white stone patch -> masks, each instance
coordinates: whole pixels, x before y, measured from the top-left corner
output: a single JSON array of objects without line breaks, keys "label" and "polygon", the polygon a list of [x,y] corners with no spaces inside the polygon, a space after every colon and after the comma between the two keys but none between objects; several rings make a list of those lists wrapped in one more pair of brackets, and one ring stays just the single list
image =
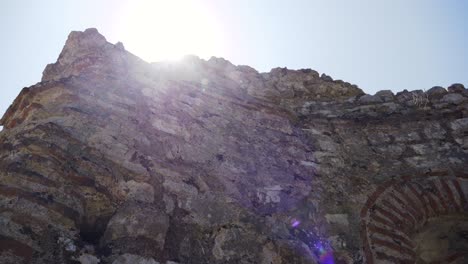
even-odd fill
[{"label": "white stone patch", "polygon": [[175,208],[175,204],[172,198],[169,196],[165,194],[163,196],[163,200],[165,205],[165,209],[166,213],[171,214]]},{"label": "white stone patch", "polygon": [[280,192],[284,189],[279,185],[275,185],[270,187],[266,187],[257,190],[257,196],[260,201],[264,203],[279,203],[281,200],[280,196]]},{"label": "white stone patch", "polygon": [[308,128],[306,129],[302,129],[302,130],[307,132],[313,135],[322,135],[322,132],[319,131],[313,128]]},{"label": "white stone patch", "polygon": [[464,162],[458,158],[454,157],[449,157],[449,159],[448,159],[450,163],[455,164],[461,164]]},{"label": "white stone patch", "polygon": [[210,84],[210,80],[206,78],[203,78],[200,82],[203,87],[205,87],[209,85]]},{"label": "white stone patch", "polygon": [[318,140],[318,144],[321,150],[332,152],[336,152],[337,150],[338,144],[335,143],[329,138],[322,137],[322,140]]},{"label": "white stone patch", "polygon": [[76,247],[73,241],[73,240],[70,239],[65,237],[61,237],[58,239],[58,243],[64,247],[66,251],[71,252],[75,252],[77,248]]},{"label": "white stone patch", "polygon": [[415,144],[410,146],[416,154],[423,155],[431,151],[430,146],[429,146],[422,144]]},{"label": "white stone patch", "polygon": [[143,182],[137,182],[133,180],[131,180],[126,182],[124,181],[119,182],[119,186],[121,190],[125,195],[128,200],[132,200],[146,202],[153,202],[154,200],[154,189],[150,184]]},{"label": "white stone patch", "polygon": [[81,263],[79,264],[96,264],[100,263],[100,260],[96,257],[92,255],[88,254],[81,254],[77,260]]},{"label": "white stone patch", "polygon": [[338,235],[336,235],[328,237],[328,241],[329,241],[333,248],[338,249],[342,249],[346,248],[346,242],[342,237]]},{"label": "white stone patch", "polygon": [[280,264],[281,262],[281,257],[277,252],[277,251],[272,243],[269,243],[264,246],[263,245],[262,253],[262,257],[261,264]]},{"label": "white stone patch", "polygon": [[152,258],[146,258],[142,256],[130,254],[127,253],[120,256],[116,259],[114,261],[112,264],[158,264],[160,263],[156,261]]},{"label": "white stone patch", "polygon": [[172,135],[180,136],[187,140],[190,138],[190,135],[183,126],[180,125],[180,121],[172,117],[167,117],[171,119],[169,120],[163,120],[158,118],[158,119],[155,118],[151,120],[151,122],[152,126],[156,129]]},{"label": "white stone patch", "polygon": [[349,226],[348,215],[346,214],[326,214],[325,217],[327,222],[331,224],[335,224],[345,226]]},{"label": "white stone patch", "polygon": [[452,130],[463,130],[468,129],[468,118],[460,118],[462,119],[458,119],[450,123],[450,126]]},{"label": "white stone patch", "polygon": [[311,167],[316,167],[317,165],[317,164],[311,161],[301,161],[300,164],[304,166]]},{"label": "white stone patch", "polygon": [[182,182],[177,182],[169,180],[165,180],[163,184],[163,187],[170,192],[177,194],[179,194],[185,196],[194,196],[198,195],[198,191],[194,186],[186,184]]}]

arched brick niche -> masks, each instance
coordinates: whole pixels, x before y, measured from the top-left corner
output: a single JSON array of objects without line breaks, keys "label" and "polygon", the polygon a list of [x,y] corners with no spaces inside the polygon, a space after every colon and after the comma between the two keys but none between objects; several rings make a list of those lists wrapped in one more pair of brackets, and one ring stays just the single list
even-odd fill
[{"label": "arched brick niche", "polygon": [[377,263],[465,263],[462,261],[468,260],[468,249],[452,247],[440,250],[439,255],[431,256],[424,252],[424,245],[420,243],[440,243],[434,239],[447,238],[450,234],[431,235],[430,228],[440,230],[437,226],[451,226],[454,222],[463,224],[459,226],[459,230],[447,229],[447,232],[460,232],[461,239],[468,239],[468,231],[465,223],[468,215],[468,178],[464,177],[434,176],[415,177],[417,178],[405,177],[389,181],[381,185],[369,198],[361,211],[361,235],[363,243],[363,251],[366,262],[370,264]]}]

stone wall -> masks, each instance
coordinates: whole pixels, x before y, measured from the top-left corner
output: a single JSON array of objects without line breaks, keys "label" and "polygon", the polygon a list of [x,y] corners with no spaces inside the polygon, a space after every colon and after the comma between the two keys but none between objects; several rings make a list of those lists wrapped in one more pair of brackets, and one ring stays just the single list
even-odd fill
[{"label": "stone wall", "polygon": [[[181,62],[149,64],[127,52],[121,44],[111,45],[94,28],[81,32],[72,32],[57,62],[47,66],[41,82],[22,91],[0,122],[5,127],[0,136],[0,263],[176,263],[389,263],[462,262],[467,249],[449,244],[437,254],[430,255],[421,241],[428,236],[431,226],[463,221],[467,217],[468,181],[468,92],[460,83],[447,88],[435,87],[427,91],[405,91],[395,95],[389,91],[382,91],[373,96],[365,94],[356,86],[307,69],[297,71],[278,68],[268,73],[260,73],[247,66],[235,66],[223,59],[213,58],[207,61],[188,56]],[[463,241],[467,225],[459,224],[459,228],[450,232],[450,241]]]}]

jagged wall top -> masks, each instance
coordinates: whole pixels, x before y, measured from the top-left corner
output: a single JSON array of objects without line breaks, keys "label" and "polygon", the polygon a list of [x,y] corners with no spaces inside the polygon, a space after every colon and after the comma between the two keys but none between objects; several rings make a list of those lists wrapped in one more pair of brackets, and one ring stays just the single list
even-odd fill
[{"label": "jagged wall top", "polygon": [[243,81],[241,87],[256,85],[248,90],[255,95],[278,96],[286,98],[297,97],[304,97],[314,98],[319,100],[354,96],[365,94],[356,86],[339,80],[335,81],[323,73],[321,77],[316,71],[310,69],[292,70],[285,68],[276,68],[267,73],[260,74],[252,68],[247,66],[235,66],[225,59],[212,57],[208,62],[195,56],[187,56],[183,61],[171,63],[167,62],[152,63],[152,70],[148,69],[149,65],[123,49],[122,43],[112,44],[107,42],[105,38],[93,27],[82,32],[78,31],[71,32],[61,53],[56,63],[47,65],[43,73],[42,81],[56,80],[91,72],[105,74],[115,74],[120,75],[125,74],[129,71],[147,72],[146,75],[156,75],[167,72],[169,68],[178,72],[176,78],[184,78],[188,76],[187,71],[197,72],[205,78],[218,78],[212,73],[220,74],[237,82]]},{"label": "jagged wall top", "polygon": [[99,69],[108,71],[111,69],[114,71],[123,66],[124,61],[123,59],[124,49],[122,45],[114,45],[106,41],[105,37],[100,34],[97,29],[91,28],[84,31],[85,32],[76,31],[72,31],[69,35],[64,47],[58,58],[57,62],[47,65],[43,73],[42,81],[56,80],[74,75],[79,75],[82,71],[90,69],[97,72]]}]

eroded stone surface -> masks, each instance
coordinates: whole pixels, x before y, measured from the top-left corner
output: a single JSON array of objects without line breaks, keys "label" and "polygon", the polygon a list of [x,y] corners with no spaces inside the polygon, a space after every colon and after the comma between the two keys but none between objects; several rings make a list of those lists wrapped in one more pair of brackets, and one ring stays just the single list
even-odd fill
[{"label": "eroded stone surface", "polygon": [[[236,66],[219,57],[206,61],[190,55],[178,63],[147,63],[127,52],[121,44],[111,45],[94,28],[81,32],[72,32],[56,63],[46,66],[41,82],[22,91],[0,122],[4,129],[0,134],[0,260],[6,263],[70,263],[74,261],[108,263],[321,263],[334,258],[336,263],[352,263],[405,260],[412,256],[401,255],[390,246],[388,232],[393,224],[374,227],[368,217],[374,217],[372,203],[394,211],[385,220],[391,222],[406,216],[399,215],[403,205],[396,201],[380,202],[379,190],[393,190],[393,179],[418,179],[423,176],[443,175],[452,179],[467,178],[468,144],[466,120],[468,116],[467,92],[461,84],[448,89],[434,88],[428,91],[404,91],[395,95],[387,90],[372,96],[366,95],[356,86],[307,69],[296,71],[278,67],[265,74],[246,66]],[[447,212],[466,214],[468,186],[464,180],[453,181],[435,181],[442,195],[433,201],[456,201],[457,209],[447,208]],[[431,195],[422,202],[411,196],[422,208],[431,204]],[[408,188],[396,196],[404,200]],[[408,236],[419,231],[408,227]],[[442,212],[426,215],[443,216]]]}]

